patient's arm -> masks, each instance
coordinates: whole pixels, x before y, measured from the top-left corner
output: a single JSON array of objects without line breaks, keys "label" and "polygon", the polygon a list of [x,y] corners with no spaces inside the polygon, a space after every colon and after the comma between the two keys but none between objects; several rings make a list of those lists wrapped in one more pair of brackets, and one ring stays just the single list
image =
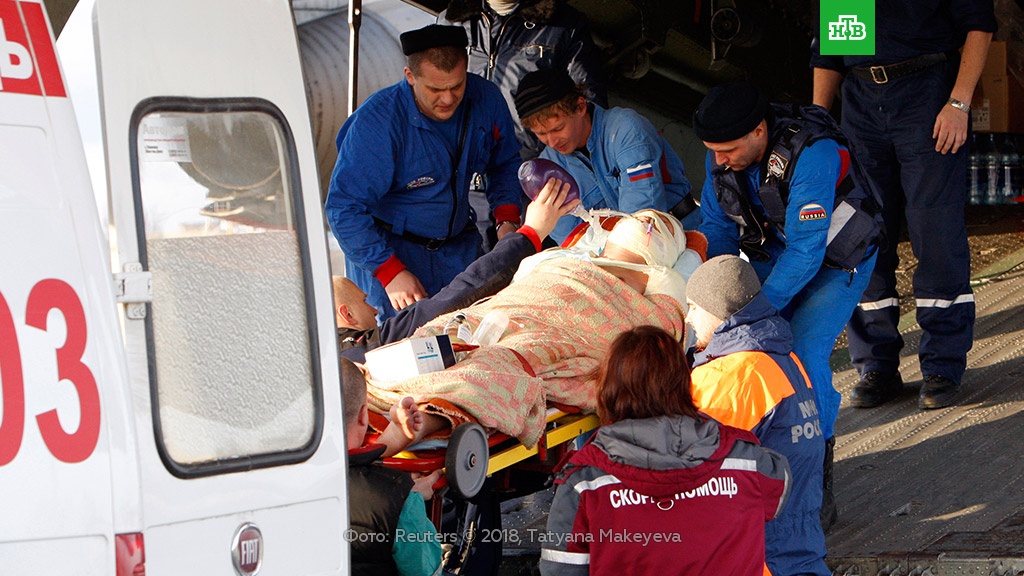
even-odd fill
[{"label": "patient's arm", "polygon": [[526,209],[525,225],[516,232],[508,234],[500,240],[490,252],[477,259],[464,271],[459,274],[444,288],[434,296],[420,301],[398,312],[396,316],[385,321],[380,330],[380,344],[385,345],[411,336],[417,329],[438,316],[464,308],[485,297],[491,296],[508,285],[520,263],[523,259],[538,252],[542,243],[560,217],[568,213],[578,204],[578,200],[563,205],[569,186],[556,180],[550,180]]},{"label": "patient's arm", "polygon": [[428,435],[435,433],[450,425],[445,418],[420,411],[412,397],[405,397],[398,403],[393,405],[389,412],[390,422],[378,438],[377,443],[387,446],[381,457],[389,457],[404,450],[409,446],[418,442]]},{"label": "patient's arm", "polygon": [[519,263],[526,257],[537,252],[532,239],[521,233],[507,234],[492,251],[473,262],[467,269],[455,277],[451,283],[434,296],[420,301],[401,311],[395,317],[385,321],[380,330],[381,345],[392,343],[411,336],[420,327],[438,316],[464,308],[484,297],[489,296],[508,285]]}]

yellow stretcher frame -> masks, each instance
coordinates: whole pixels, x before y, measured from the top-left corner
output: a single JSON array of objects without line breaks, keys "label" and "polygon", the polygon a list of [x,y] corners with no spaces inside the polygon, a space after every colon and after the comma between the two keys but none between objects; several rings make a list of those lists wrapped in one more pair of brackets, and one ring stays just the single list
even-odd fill
[{"label": "yellow stretcher frame", "polygon": [[[454,431],[446,447],[440,448],[425,448],[404,451],[384,460],[386,466],[409,472],[428,473],[438,469],[445,469],[445,475],[433,488],[440,489],[447,485],[461,498],[472,498],[483,485],[484,481],[496,474],[526,461],[536,455],[540,461],[550,461],[549,449],[557,448],[560,456],[564,454],[565,444],[581,435],[594,430],[600,426],[599,418],[593,414],[568,413],[556,408],[549,408],[547,412],[545,430],[536,445],[528,448],[511,437],[501,433],[488,435],[478,423],[461,423]],[[486,453],[486,469],[480,466]],[[453,465],[456,470],[449,470]]]},{"label": "yellow stretcher frame", "polygon": [[501,470],[508,468],[533,456],[538,454],[542,451],[568,442],[583,434],[596,429],[601,424],[596,414],[570,414],[556,410],[548,413],[546,430],[537,444],[531,448],[519,444],[491,454],[488,459],[487,475],[489,476]]}]

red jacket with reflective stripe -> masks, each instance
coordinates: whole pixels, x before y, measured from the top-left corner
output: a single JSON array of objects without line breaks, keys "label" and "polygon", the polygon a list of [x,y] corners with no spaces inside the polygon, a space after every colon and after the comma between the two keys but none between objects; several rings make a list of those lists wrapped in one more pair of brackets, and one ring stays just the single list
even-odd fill
[{"label": "red jacket with reflective stripe", "polygon": [[572,467],[564,472],[549,514],[548,529],[542,541],[541,572],[545,574],[583,574],[762,575],[765,555],[764,524],[776,515],[787,497],[790,476],[784,457],[759,447],[751,434],[707,420],[702,422],[682,416],[622,421],[600,428],[594,440],[569,461]]}]

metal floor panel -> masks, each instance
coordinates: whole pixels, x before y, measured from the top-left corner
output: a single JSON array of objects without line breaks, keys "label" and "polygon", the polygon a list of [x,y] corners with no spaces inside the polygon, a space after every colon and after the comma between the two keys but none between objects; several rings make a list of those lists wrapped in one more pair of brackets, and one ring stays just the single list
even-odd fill
[{"label": "metal floor panel", "polygon": [[[922,380],[916,355],[921,334],[916,324],[904,331],[905,345],[901,367],[906,389],[898,400],[873,409],[852,409],[845,399],[859,376],[848,364],[835,373],[835,386],[844,396],[836,428],[835,490],[840,519],[827,537],[830,565],[840,573],[907,573],[915,567],[913,562],[893,572],[877,558],[916,557],[933,573],[1017,574],[1024,563],[1024,408],[1024,272],[975,288],[977,312],[974,348],[968,353],[968,367],[959,403],[946,409],[922,411],[917,408],[917,393]],[[976,572],[956,563],[989,558],[1007,558],[1001,566],[998,561],[982,562]]]}]

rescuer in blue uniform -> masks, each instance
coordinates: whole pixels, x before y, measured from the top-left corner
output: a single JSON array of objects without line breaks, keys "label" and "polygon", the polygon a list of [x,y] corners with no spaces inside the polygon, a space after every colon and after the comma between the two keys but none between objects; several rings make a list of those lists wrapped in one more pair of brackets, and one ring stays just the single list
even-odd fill
[{"label": "rescuer in blue uniform", "polygon": [[834,444],[833,431],[841,398],[833,386],[829,357],[840,334],[866,286],[874,263],[880,220],[877,198],[864,182],[837,126],[821,107],[770,106],[762,91],[749,83],[737,83],[712,88],[694,114],[694,130],[709,149],[701,208],[703,219],[700,229],[708,238],[708,257],[745,252],[763,285],[763,294],[791,325],[796,355],[802,360],[814,389],[822,432],[826,441],[824,514],[826,526],[832,523],[831,482],[831,449]]},{"label": "rescuer in blue uniform", "polygon": [[[670,212],[691,230],[699,224],[697,205],[690,194],[691,186],[685,175],[682,162],[671,146],[647,119],[633,110],[624,108],[605,109],[586,100],[584,88],[576,83],[565,70],[543,69],[526,74],[519,84],[515,97],[515,105],[523,126],[536,135],[545,146],[539,156],[557,163],[573,176],[579,187],[582,204],[586,209],[607,208],[631,213],[646,208]],[[550,236],[557,241],[562,242],[582,220],[566,214]]]},{"label": "rescuer in blue uniform", "polygon": [[337,137],[339,152],[325,207],[327,218],[346,256],[346,275],[368,295],[367,303],[380,310],[379,320],[393,316],[393,312],[439,291],[481,254],[481,246],[468,199],[470,179],[475,172],[489,176],[488,200],[495,218],[499,238],[518,229],[521,222],[521,189],[518,183],[519,146],[507,104],[496,86],[466,71],[466,34],[462,27],[432,25],[400,35],[403,49],[408,58],[404,80],[373,95],[344,123]]},{"label": "rescuer in blue uniform", "polygon": [[955,402],[966,366],[966,352],[972,347],[975,304],[969,282],[970,258],[964,216],[967,188],[968,139],[972,95],[983,68],[992,34],[996,28],[992,0],[896,0],[876,3],[874,56],[821,56],[819,42],[814,42],[814,103],[829,108],[842,84],[842,126],[853,142],[868,176],[883,196],[886,242],[882,245],[873,276],[849,324],[848,334],[852,359],[862,376],[851,394],[851,405],[862,408],[874,407],[900,395],[899,353],[904,343],[898,329],[899,305],[895,273],[898,264],[897,241],[904,216],[917,263],[913,278],[917,320],[923,332],[918,355],[924,380],[918,397],[920,409],[942,408]]}]

